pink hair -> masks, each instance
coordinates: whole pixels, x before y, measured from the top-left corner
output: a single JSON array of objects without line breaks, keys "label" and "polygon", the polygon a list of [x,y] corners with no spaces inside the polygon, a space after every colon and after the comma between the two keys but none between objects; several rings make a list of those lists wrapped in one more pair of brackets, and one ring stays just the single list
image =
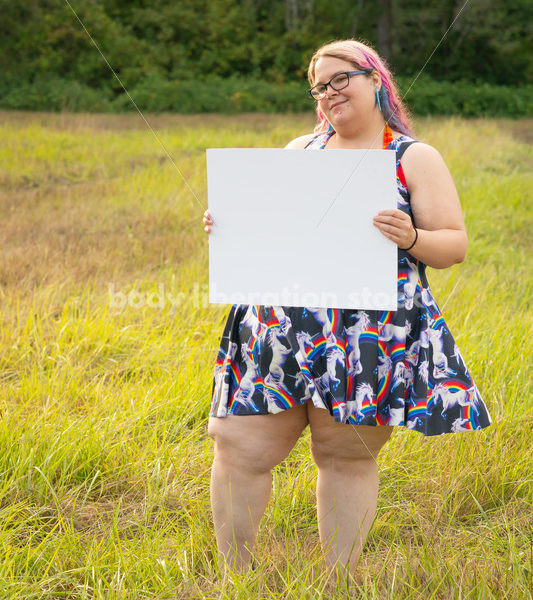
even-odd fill
[{"label": "pink hair", "polygon": [[[308,71],[308,80],[312,86],[314,82],[314,73],[317,60],[321,57],[328,56],[345,60],[353,64],[356,69],[365,69],[370,68],[380,73],[382,85],[379,94],[383,116],[385,120],[393,130],[398,130],[401,134],[412,135],[408,110],[402,102],[392,75],[384,59],[380,57],[374,49],[363,43],[353,39],[339,40],[324,45],[315,52],[309,64]],[[319,122],[315,127],[315,134],[327,131],[331,126],[317,105],[316,110]]]}]

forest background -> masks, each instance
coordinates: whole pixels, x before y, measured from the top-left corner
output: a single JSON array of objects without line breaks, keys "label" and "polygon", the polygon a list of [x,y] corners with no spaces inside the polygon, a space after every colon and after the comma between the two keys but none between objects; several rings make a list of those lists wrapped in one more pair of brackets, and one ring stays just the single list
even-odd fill
[{"label": "forest background", "polygon": [[[459,114],[469,116],[526,116],[533,113],[533,2],[526,0],[347,0],[186,0],[168,2],[161,0],[31,0],[24,2],[0,1],[0,108],[10,109],[121,112],[134,109],[123,88],[94,46],[88,31],[140,108],[153,112],[168,111],[185,113],[258,111],[265,112],[307,111],[312,104],[307,92],[306,68],[313,50],[332,39],[354,37],[368,41],[388,60],[408,104],[415,114]],[[410,87],[420,70],[422,75]]]}]

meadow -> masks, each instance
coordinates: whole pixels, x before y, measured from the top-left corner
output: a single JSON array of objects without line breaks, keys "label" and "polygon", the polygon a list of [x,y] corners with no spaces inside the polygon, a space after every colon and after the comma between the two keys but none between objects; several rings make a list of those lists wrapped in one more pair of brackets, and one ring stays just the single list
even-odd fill
[{"label": "meadow", "polygon": [[316,477],[307,430],[288,459],[275,469],[273,493],[259,533],[256,551],[257,569],[242,577],[222,578],[218,568],[209,502],[209,482],[212,445],[206,431],[214,360],[228,307],[207,304],[207,239],[201,224],[206,198],[205,149],[209,147],[282,147],[292,138],[312,131],[313,115],[146,116],[173,161],[138,115],[83,115],[5,112],[0,113],[0,448],[0,599],[311,599],[338,597],[370,599],[518,599],[533,598],[533,404],[532,400],[533,288],[532,120],[418,119],[416,136],[440,149],[453,175],[460,194],[470,242],[466,262],[445,270],[428,270],[428,278],[445,317],[491,413],[494,424],[483,431],[425,439],[417,433],[397,430],[380,455],[381,488],[376,519],[359,565],[357,586],[345,591],[340,581],[333,591],[315,569],[320,563],[314,489]]}]

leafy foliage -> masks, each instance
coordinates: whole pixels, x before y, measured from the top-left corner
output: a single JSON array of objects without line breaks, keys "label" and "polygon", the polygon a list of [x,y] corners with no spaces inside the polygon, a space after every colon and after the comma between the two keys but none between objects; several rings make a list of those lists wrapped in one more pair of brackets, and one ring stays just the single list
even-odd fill
[{"label": "leafy foliage", "polygon": [[[464,5],[453,0],[402,1],[339,0],[333,4],[327,0],[179,0],[170,3],[163,0],[95,0],[90,2],[55,0],[29,0],[23,3],[0,0],[0,103],[1,107],[86,110],[117,110],[126,105],[121,84],[108,66],[112,67],[127,89],[138,90],[141,105],[158,110],[202,111],[221,110],[303,110],[307,103],[295,94],[305,81],[307,65],[314,49],[331,39],[353,37],[370,41],[386,57],[395,73],[410,78],[421,71],[428,77],[423,94],[417,81],[413,105],[423,114],[453,104],[447,112],[470,101],[457,101],[469,82],[477,88],[479,82],[512,87],[533,84],[532,31],[528,25],[533,17],[533,5],[525,0],[473,0]],[[464,114],[491,113],[495,95],[504,95],[504,108],[493,114],[511,114],[515,103],[523,115],[523,100],[509,101],[511,91],[494,91],[481,87],[489,96]],[[460,93],[446,86],[448,100],[438,101],[431,92],[442,82],[459,82]],[[269,90],[263,98],[247,98],[261,88],[260,81],[268,82]],[[166,98],[154,98],[163,91]],[[104,60],[88,32],[109,64]]]},{"label": "leafy foliage", "polygon": [[[186,114],[218,112],[228,114],[247,112],[280,113],[295,112],[313,112],[314,104],[307,91],[307,85],[300,82],[290,82],[273,85],[265,81],[240,77],[214,78],[206,81],[196,80],[168,80],[156,75],[150,75],[129,89],[129,96],[124,92],[114,97],[110,89],[97,90],[85,85],[53,76],[49,78],[40,77],[32,83],[24,83],[9,90],[0,100],[0,107],[11,109],[42,110],[80,112],[127,112],[135,109],[130,96],[141,110],[154,113],[171,112]],[[437,81],[427,77],[418,79],[411,88],[411,78],[399,78],[400,88],[406,92],[405,101],[415,115],[509,116],[514,118],[533,114],[533,85],[516,88],[481,83]]]}]

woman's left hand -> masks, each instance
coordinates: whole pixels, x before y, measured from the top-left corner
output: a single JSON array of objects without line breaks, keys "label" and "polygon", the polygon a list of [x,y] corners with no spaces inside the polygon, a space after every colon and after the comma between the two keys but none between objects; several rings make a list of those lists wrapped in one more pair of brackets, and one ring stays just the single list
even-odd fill
[{"label": "woman's left hand", "polygon": [[410,216],[398,209],[381,210],[373,219],[373,223],[387,238],[396,243],[399,248],[408,248],[414,242],[416,233]]}]

